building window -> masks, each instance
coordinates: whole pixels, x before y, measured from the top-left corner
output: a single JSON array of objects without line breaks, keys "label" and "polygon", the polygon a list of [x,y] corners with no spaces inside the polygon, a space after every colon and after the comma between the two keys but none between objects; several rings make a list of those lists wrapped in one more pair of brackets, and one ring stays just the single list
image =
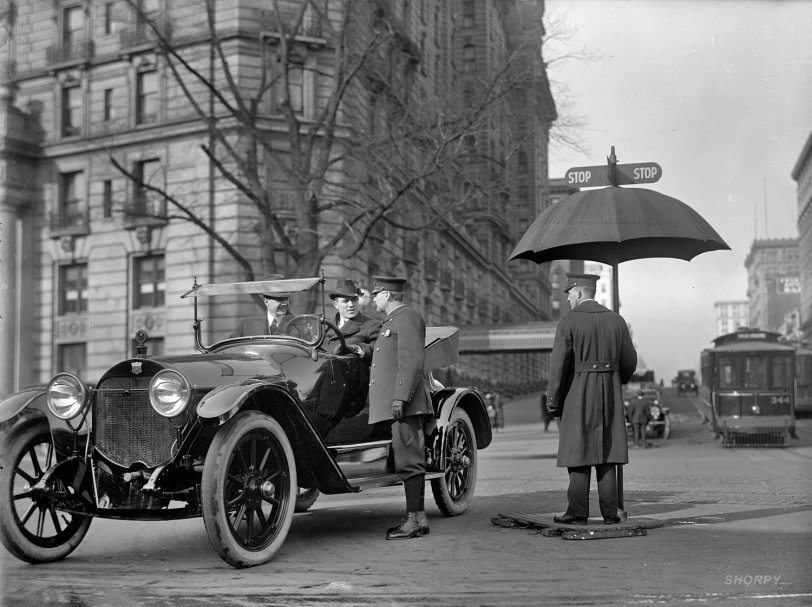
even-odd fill
[{"label": "building window", "polygon": [[467,38],[463,48],[463,73],[470,73],[474,72],[475,62],[475,47],[471,39]]},{"label": "building window", "polygon": [[87,263],[64,265],[59,267],[58,286],[58,315],[75,314],[85,313],[87,310]]},{"label": "building window", "polygon": [[78,135],[80,133],[81,113],[82,108],[81,97],[81,90],[80,86],[74,84],[62,87],[62,111],[61,115],[62,119],[61,131],[63,137]]},{"label": "building window", "polygon": [[76,343],[74,344],[61,344],[57,346],[57,372],[67,372],[72,373],[78,377],[83,377],[86,373],[87,368],[86,359],[86,343]]},{"label": "building window", "polygon": [[155,255],[153,256],[139,257],[134,259],[134,297],[133,308],[138,309],[144,307],[159,307],[164,305],[165,285],[164,255]]},{"label": "building window", "polygon": [[137,73],[136,80],[136,124],[147,124],[155,122],[157,118],[158,84],[158,77],[156,71],[145,71]]},{"label": "building window", "polygon": [[103,187],[102,214],[104,218],[110,218],[112,215],[112,208],[113,204],[112,197],[112,180],[104,180]]},{"label": "building window", "polygon": [[136,179],[144,184],[135,183],[133,206],[132,211],[139,215],[153,215],[160,214],[158,204],[151,204],[151,201],[159,199],[145,185],[152,185],[158,187],[162,185],[159,178],[162,174],[160,160],[158,159],[151,159],[137,162],[134,169],[134,175]]},{"label": "building window", "polygon": [[473,27],[475,24],[475,0],[464,0],[462,8],[463,16],[463,27]]},{"label": "building window", "polygon": [[105,89],[103,95],[103,118],[104,122],[108,122],[113,120],[114,116],[113,103],[113,89]]},{"label": "building window", "polygon": [[84,12],[82,6],[78,5],[67,7],[63,9],[62,16],[62,43],[66,48],[77,42],[81,41],[84,37]]},{"label": "building window", "polygon": [[78,225],[83,225],[86,221],[85,207],[82,195],[84,188],[84,174],[81,170],[76,172],[64,173],[60,176],[59,213],[60,217],[59,224],[62,227],[66,227]]},{"label": "building window", "polygon": [[104,26],[104,32],[106,35],[110,35],[114,33],[113,2],[108,2],[104,4],[103,14]]}]

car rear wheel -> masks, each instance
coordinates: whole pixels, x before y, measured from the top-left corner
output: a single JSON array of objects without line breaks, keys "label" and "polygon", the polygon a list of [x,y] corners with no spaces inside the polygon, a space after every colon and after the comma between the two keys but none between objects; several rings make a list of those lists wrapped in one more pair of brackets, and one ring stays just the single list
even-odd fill
[{"label": "car rear wheel", "polygon": [[306,512],[316,501],[320,494],[319,490],[315,488],[299,488],[296,497],[295,512],[298,513]]},{"label": "car rear wheel", "polygon": [[92,517],[73,514],[57,510],[51,500],[44,496],[33,496],[30,490],[43,476],[50,467],[65,458],[66,454],[55,448],[49,428],[42,424],[36,424],[4,439],[0,482],[0,540],[9,552],[21,560],[31,563],[45,563],[64,559],[77,547],[87,533]]},{"label": "car rear wheel", "polygon": [[467,413],[459,407],[452,412],[445,434],[443,445],[445,466],[443,477],[431,480],[431,487],[435,502],[445,516],[454,516],[462,514],[466,511],[473,497],[477,474],[477,447],[473,426]]},{"label": "car rear wheel", "polygon": [[238,414],[218,431],[208,451],[203,470],[201,493],[204,523],[212,546],[220,557],[233,567],[240,568],[259,565],[270,560],[282,545],[289,531],[296,501],[297,481],[294,455],[285,432],[276,420],[258,411],[247,411]]}]

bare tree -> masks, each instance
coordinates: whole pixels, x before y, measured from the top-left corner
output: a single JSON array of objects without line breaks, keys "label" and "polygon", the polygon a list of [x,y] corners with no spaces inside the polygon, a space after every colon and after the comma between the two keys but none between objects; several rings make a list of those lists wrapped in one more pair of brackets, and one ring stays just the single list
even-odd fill
[{"label": "bare tree", "polygon": [[[326,255],[348,257],[361,251],[370,236],[387,223],[401,230],[424,230],[482,220],[483,208],[475,201],[491,199],[505,189],[504,159],[514,143],[506,142],[498,154],[482,143],[510,93],[524,78],[507,62],[472,89],[456,91],[451,81],[438,89],[421,76],[423,57],[391,2],[383,0],[267,0],[267,8],[256,13],[270,26],[255,33],[256,60],[250,65],[235,65],[236,38],[219,27],[216,0],[200,0],[205,10],[206,45],[210,53],[205,62],[193,32],[183,36],[171,32],[166,20],[144,12],[138,0],[125,0],[156,42],[167,70],[207,132],[208,142],[200,146],[223,180],[256,209],[262,271],[304,276],[316,276]],[[113,155],[112,164],[141,187],[163,197],[174,210],[172,215],[193,223],[210,236],[236,260],[248,280],[254,279],[254,265],[226,235],[219,234],[207,219],[164,184],[152,184]],[[319,101],[305,114],[300,93],[304,78],[316,83]],[[309,49],[315,38],[319,39],[317,53]]]}]

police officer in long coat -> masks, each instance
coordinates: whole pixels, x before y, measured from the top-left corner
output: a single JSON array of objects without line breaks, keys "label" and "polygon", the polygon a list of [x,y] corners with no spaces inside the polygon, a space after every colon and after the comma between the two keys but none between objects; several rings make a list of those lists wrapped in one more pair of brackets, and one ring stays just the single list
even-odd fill
[{"label": "police officer in long coat", "polygon": [[619,523],[616,465],[628,463],[624,407],[620,385],[629,381],[636,368],[637,357],[625,320],[618,314],[597,303],[594,298],[598,276],[589,274],[567,274],[568,282],[565,289],[572,311],[560,320],[556,331],[550,366],[548,407],[555,416],[560,417],[559,443],[557,465],[569,469],[568,509],[564,514],[555,516],[554,521],[567,524],[587,524],[589,515],[588,496],[592,466],[596,468],[600,510],[606,524]]},{"label": "police officer in long coat", "polygon": [[386,315],[373,351],[369,397],[370,407],[369,424],[392,420],[392,443],[396,473],[404,482],[406,501],[406,515],[400,525],[388,529],[386,539],[407,539],[428,534],[429,528],[424,506],[425,476],[425,450],[424,417],[433,413],[429,388],[424,370],[426,329],[424,320],[418,313],[403,304],[405,279],[375,276],[372,294],[375,308]]}]

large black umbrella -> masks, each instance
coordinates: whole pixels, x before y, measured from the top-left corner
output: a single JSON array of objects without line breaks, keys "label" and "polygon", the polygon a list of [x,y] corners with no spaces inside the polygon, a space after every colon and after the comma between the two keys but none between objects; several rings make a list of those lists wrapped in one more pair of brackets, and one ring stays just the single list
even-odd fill
[{"label": "large black umbrella", "polygon": [[700,253],[730,248],[714,229],[693,209],[681,201],[649,189],[610,187],[581,191],[570,195],[543,211],[531,225],[515,247],[508,260],[527,259],[539,263],[563,259],[591,260],[613,265],[615,310],[618,306],[617,264],[621,262],[636,259],[662,257],[690,260]]}]

